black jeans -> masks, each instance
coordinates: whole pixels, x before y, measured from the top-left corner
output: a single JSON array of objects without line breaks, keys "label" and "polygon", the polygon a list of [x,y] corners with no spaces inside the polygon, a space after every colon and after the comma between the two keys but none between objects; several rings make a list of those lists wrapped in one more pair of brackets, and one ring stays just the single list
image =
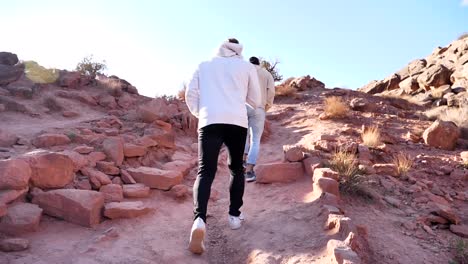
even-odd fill
[{"label": "black jeans", "polygon": [[243,155],[247,133],[247,129],[239,126],[226,124],[213,124],[204,127],[199,130],[198,140],[199,164],[198,174],[193,188],[194,206],[194,212],[195,218],[200,217],[206,222],[207,207],[211,192],[211,188],[217,169],[219,153],[223,142],[227,148],[229,154],[228,165],[231,173],[230,182],[230,201],[229,214],[235,216],[240,216],[239,210],[243,204],[244,185],[245,185],[243,162]]}]

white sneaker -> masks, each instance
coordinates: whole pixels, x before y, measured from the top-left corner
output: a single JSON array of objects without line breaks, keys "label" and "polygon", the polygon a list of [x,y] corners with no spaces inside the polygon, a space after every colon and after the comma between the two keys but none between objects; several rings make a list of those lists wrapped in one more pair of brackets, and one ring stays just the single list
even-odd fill
[{"label": "white sneaker", "polygon": [[242,221],[246,220],[245,219],[245,217],[242,212],[238,217],[230,215],[229,216],[229,224],[231,229],[234,230],[239,229],[242,225]]},{"label": "white sneaker", "polygon": [[204,240],[205,235],[206,231],[206,227],[204,221],[200,218],[198,217],[193,223],[191,231],[189,245],[189,249],[192,253],[197,254],[201,254],[205,251]]}]

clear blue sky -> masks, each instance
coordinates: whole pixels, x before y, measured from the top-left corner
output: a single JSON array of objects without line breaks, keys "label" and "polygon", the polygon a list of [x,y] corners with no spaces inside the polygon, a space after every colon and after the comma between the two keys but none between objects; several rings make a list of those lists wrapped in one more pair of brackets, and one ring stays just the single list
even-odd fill
[{"label": "clear blue sky", "polygon": [[257,56],[281,60],[280,71],[285,77],[309,74],[325,82],[328,87],[341,86],[357,88],[374,79],[381,79],[398,70],[412,60],[429,55],[435,47],[446,45],[468,30],[468,0],[289,0],[256,0],[218,1],[214,0],[180,1],[174,0],[106,1],[0,0],[1,13],[0,24],[2,35],[0,42],[0,50],[16,52],[22,60],[35,60],[44,66],[68,69],[73,69],[78,61],[91,53],[98,59],[106,59],[108,66],[107,74],[115,74],[130,81],[145,95],[175,94],[200,61],[210,58],[215,48],[227,37],[237,37],[244,45],[244,57]]}]

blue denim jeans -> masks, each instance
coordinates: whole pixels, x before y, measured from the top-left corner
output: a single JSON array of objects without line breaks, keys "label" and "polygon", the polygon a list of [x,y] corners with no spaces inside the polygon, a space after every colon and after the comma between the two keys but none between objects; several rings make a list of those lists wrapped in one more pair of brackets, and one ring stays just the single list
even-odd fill
[{"label": "blue denim jeans", "polygon": [[256,164],[260,148],[260,141],[263,133],[265,120],[265,116],[266,114],[264,109],[260,108],[254,109],[247,105],[248,123],[248,133],[249,141],[247,139],[244,153],[248,155],[247,164],[255,165]]}]

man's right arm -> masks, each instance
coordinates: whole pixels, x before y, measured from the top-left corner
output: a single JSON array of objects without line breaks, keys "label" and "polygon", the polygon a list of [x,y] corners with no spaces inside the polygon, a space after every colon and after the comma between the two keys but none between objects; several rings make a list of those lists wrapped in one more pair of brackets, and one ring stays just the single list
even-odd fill
[{"label": "man's right arm", "polygon": [[273,77],[268,71],[267,74],[268,78],[267,85],[267,105],[269,109],[273,104],[274,99],[275,95],[275,85]]},{"label": "man's right arm", "polygon": [[200,98],[199,89],[199,70],[197,69],[193,75],[186,88],[185,95],[185,100],[190,112],[196,117],[198,118],[199,112],[199,96]]},{"label": "man's right arm", "polygon": [[251,67],[251,69],[249,73],[249,77],[247,94],[246,103],[255,109],[261,106],[261,93],[260,88],[257,71],[254,67]]}]

